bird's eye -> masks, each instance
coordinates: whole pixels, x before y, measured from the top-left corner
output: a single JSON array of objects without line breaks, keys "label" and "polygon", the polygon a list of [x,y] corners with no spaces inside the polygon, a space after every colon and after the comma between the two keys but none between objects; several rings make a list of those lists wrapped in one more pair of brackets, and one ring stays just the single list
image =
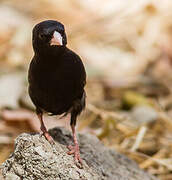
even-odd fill
[{"label": "bird's eye", "polygon": [[58,30],[58,31],[62,36],[64,33],[64,31],[62,30]]},{"label": "bird's eye", "polygon": [[40,33],[39,36],[40,39],[45,39],[46,35],[42,33]]}]

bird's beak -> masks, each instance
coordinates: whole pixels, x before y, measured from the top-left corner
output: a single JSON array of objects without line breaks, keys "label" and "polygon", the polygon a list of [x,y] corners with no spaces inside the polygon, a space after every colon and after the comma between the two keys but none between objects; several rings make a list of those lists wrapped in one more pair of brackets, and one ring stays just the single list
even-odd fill
[{"label": "bird's beak", "polygon": [[62,38],[61,34],[59,32],[55,31],[54,31],[52,39],[51,38],[50,44],[51,46],[54,45],[62,46],[63,45]]}]

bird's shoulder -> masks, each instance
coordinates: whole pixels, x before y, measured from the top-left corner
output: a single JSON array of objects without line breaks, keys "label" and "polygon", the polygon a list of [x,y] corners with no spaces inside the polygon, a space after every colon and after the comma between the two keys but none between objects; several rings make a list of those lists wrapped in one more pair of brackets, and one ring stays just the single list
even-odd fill
[{"label": "bird's shoulder", "polygon": [[83,62],[80,57],[80,56],[70,49],[68,48],[66,48],[66,51],[63,55],[63,63],[67,66],[69,67],[67,68],[68,70],[71,69],[73,74],[76,74],[77,76],[77,80],[80,76],[82,80],[85,81],[86,77],[86,72]]},{"label": "bird's shoulder", "polygon": [[63,52],[62,61],[64,62],[68,62],[66,63],[72,64],[78,66],[76,65],[80,66],[83,66],[83,63],[79,55],[75,53],[75,52],[68,48],[66,48],[64,54]]}]

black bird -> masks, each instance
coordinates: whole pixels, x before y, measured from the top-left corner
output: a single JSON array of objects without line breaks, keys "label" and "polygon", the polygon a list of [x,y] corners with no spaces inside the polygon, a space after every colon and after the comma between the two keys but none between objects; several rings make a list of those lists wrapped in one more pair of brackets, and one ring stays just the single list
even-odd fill
[{"label": "black bird", "polygon": [[75,128],[76,122],[77,117],[85,107],[85,101],[86,95],[84,89],[86,82],[86,74],[84,66],[79,56],[71,50],[66,47],[67,43],[67,39],[64,27],[64,25],[57,21],[51,20],[46,20],[36,25],[33,29],[32,39],[32,43],[34,51],[34,56],[30,64],[28,76],[29,84],[29,94],[36,108],[36,112],[40,121],[41,125],[40,129],[45,137],[49,142],[53,142],[52,138],[49,134],[44,124],[43,119],[43,112],[47,112],[53,115],[59,115],[63,114],[66,115],[69,113],[71,114],[71,118],[70,123],[73,135],[74,146],[69,146],[70,152],[69,150],[68,154],[74,154],[75,161],[82,163],[80,156],[79,147],[76,136]]}]

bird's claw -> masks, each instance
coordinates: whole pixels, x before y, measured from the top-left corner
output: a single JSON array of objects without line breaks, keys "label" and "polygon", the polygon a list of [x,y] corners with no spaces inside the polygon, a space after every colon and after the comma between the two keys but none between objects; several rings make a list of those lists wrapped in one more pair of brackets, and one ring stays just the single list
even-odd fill
[{"label": "bird's claw", "polygon": [[69,145],[68,148],[70,151],[67,153],[70,155],[74,154],[75,161],[76,165],[80,168],[83,168],[82,164],[83,166],[82,160],[80,156],[79,146],[77,144],[74,146]]}]

